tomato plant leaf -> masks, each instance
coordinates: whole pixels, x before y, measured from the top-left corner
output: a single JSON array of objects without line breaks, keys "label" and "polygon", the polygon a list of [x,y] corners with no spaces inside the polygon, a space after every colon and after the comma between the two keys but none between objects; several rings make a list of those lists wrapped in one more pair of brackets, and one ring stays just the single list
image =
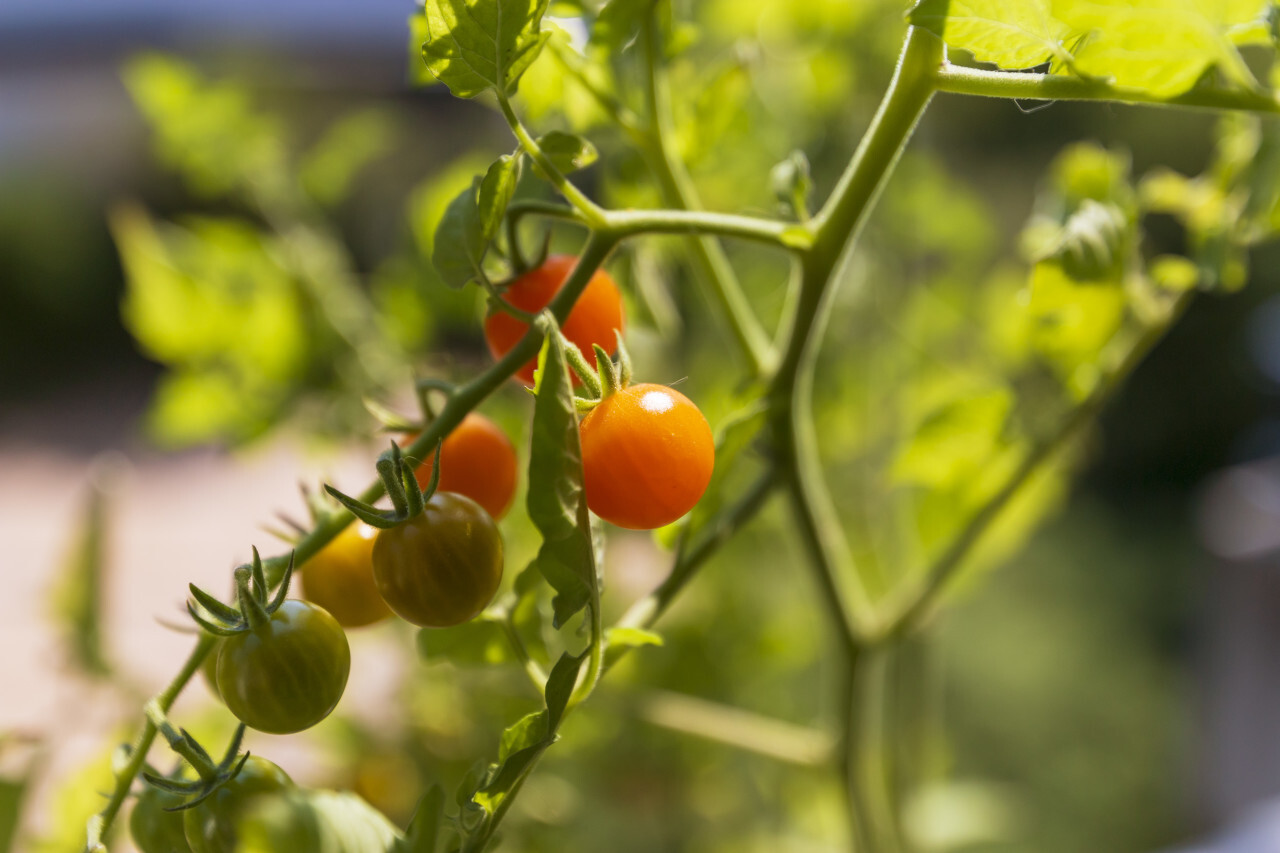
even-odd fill
[{"label": "tomato plant leaf", "polygon": [[514,93],[521,75],[536,57],[550,34],[540,32],[540,24],[549,0],[427,0],[424,7],[427,37],[421,48],[428,71],[446,85],[456,97],[471,98],[491,89],[505,96]]},{"label": "tomato plant leaf", "polygon": [[444,282],[451,287],[460,288],[477,279],[483,274],[483,260],[486,244],[478,200],[482,179],[476,176],[469,186],[460,191],[449,204],[437,228],[433,243],[432,262]]},{"label": "tomato plant leaf", "polygon": [[598,153],[594,145],[588,140],[580,136],[560,131],[552,131],[537,139],[538,145],[556,167],[563,173],[567,173],[588,167],[598,159]]},{"label": "tomato plant leaf", "polygon": [[1054,16],[1052,0],[922,0],[908,13],[911,24],[933,31],[951,47],[967,50],[979,61],[990,62],[1009,70],[1030,68],[1053,58],[1063,62],[1070,61],[1070,54],[1063,44],[1078,34],[1071,26]]},{"label": "tomato plant leaf", "polygon": [[1245,89],[1258,89],[1258,84],[1237,49],[1237,39],[1253,41],[1257,23],[1264,20],[1271,5],[1267,0],[1146,0],[1141,4],[1126,0],[1054,0],[1053,13],[1075,31],[1089,35],[1075,51],[1075,70],[1083,74],[1111,79],[1116,86],[1138,88],[1158,97],[1172,97],[1191,89],[1210,68],[1218,69],[1230,83]]},{"label": "tomato plant leaf", "polygon": [[582,460],[576,409],[563,343],[558,334],[547,334],[539,364],[533,423],[527,506],[530,518],[544,538],[534,564],[557,593],[553,601],[555,627],[559,628],[591,601],[597,580],[589,520],[583,487]]},{"label": "tomato plant leaf", "polygon": [[490,165],[479,187],[477,203],[482,240],[486,248],[498,232],[507,208],[514,194],[519,175],[519,160],[509,155],[503,155]]},{"label": "tomato plant leaf", "polygon": [[487,781],[476,793],[475,802],[487,811],[493,812],[498,803],[508,794],[537,758],[555,740],[548,728],[548,712],[544,710],[529,714],[504,730],[500,745],[498,766],[489,776]]}]

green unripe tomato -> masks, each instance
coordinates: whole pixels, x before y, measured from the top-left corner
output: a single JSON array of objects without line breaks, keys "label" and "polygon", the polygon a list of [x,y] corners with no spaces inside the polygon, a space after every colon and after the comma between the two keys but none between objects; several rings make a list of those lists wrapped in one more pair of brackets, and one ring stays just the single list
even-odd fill
[{"label": "green unripe tomato", "polygon": [[251,755],[235,778],[225,784],[199,805],[182,812],[186,840],[192,853],[237,853],[239,840],[239,827],[244,816],[257,807],[257,801],[262,798],[284,795],[294,788],[291,778],[279,767],[266,759]]},{"label": "green unripe tomato", "polygon": [[503,570],[503,544],[501,534],[491,516],[476,502],[460,494],[438,491],[428,500],[422,513],[396,526],[379,531],[373,550],[373,573],[380,594],[393,611],[403,619],[421,627],[446,627],[460,624],[474,618],[490,603],[500,584]]},{"label": "green unripe tomato", "polygon": [[185,836],[183,814],[164,810],[180,805],[184,797],[148,785],[140,795],[132,810],[129,823],[130,834],[140,853],[191,853]]},{"label": "green unripe tomato", "polygon": [[248,726],[267,733],[286,734],[301,731],[319,722],[333,710],[343,694],[350,670],[350,649],[343,629],[326,610],[308,602],[291,599],[285,601],[262,626],[223,638],[218,656],[217,687],[225,706]]}]

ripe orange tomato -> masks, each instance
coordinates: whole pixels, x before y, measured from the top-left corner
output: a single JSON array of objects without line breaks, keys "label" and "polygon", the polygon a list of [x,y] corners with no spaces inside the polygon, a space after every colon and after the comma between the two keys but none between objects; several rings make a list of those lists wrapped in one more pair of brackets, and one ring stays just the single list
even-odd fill
[{"label": "ripe orange tomato", "polygon": [[[477,502],[495,519],[501,518],[510,506],[516,490],[517,480],[517,456],[513,444],[499,427],[483,415],[472,412],[444,439],[441,449],[441,469],[438,490],[462,494]],[[417,468],[417,478],[423,489],[429,484],[434,462],[433,454]]]},{"label": "ripe orange tomato", "polygon": [[[596,271],[579,297],[562,327],[563,334],[582,351],[589,363],[593,360],[592,346],[598,344],[611,353],[616,345],[615,330],[622,331],[624,327],[622,299],[617,285],[608,273],[601,269]],[[514,307],[527,312],[536,312],[546,307],[564,283],[577,262],[577,257],[569,255],[555,255],[547,258],[543,264],[512,281],[504,293],[503,299]],[[523,337],[528,328],[527,324],[501,311],[490,313],[485,321],[484,332],[489,348],[495,359],[502,357]],[[521,367],[516,376],[527,384],[533,385],[536,358]]]},{"label": "ripe orange tomato", "polygon": [[671,523],[691,509],[701,497],[710,480],[714,465],[714,438],[705,417],[689,399],[669,387],[641,383],[607,397],[586,415],[580,426],[585,491],[588,508],[603,519],[626,529],[651,529]]},{"label": "ripe orange tomato", "polygon": [[390,616],[391,612],[379,594],[373,577],[372,552],[377,530],[358,521],[351,524],[305,563],[300,574],[303,597],[327,610],[344,628],[355,628],[372,624]]}]

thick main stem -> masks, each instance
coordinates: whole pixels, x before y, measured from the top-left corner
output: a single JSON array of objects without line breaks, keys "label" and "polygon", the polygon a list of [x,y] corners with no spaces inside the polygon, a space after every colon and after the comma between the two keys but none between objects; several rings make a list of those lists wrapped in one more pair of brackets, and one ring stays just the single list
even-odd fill
[{"label": "thick main stem", "polygon": [[910,29],[892,82],[868,130],[829,200],[812,221],[814,243],[801,257],[797,296],[782,358],[769,395],[771,423],[793,509],[828,615],[837,633],[836,641],[844,674],[840,708],[843,726],[842,775],[850,806],[850,837],[854,850],[880,850],[884,839],[891,839],[894,820],[866,789],[867,765],[866,743],[858,737],[867,700],[856,688],[859,683],[858,667],[867,653],[866,645],[874,620],[874,608],[849,551],[837,513],[824,481],[813,422],[812,403],[814,372],[841,269],[871,209],[934,91],[934,77],[944,58],[942,43],[929,32]]}]

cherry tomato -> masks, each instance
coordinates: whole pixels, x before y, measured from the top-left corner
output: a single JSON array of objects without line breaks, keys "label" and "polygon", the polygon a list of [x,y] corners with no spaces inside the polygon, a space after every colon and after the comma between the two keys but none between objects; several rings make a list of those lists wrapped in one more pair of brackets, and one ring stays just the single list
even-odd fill
[{"label": "cherry tomato", "polygon": [[[438,490],[462,494],[477,502],[495,519],[503,517],[514,497],[517,481],[517,460],[515,448],[504,432],[494,423],[482,415],[472,412],[444,439],[441,449],[441,469]],[[417,470],[418,481],[425,488],[430,480],[434,458],[429,457]]]},{"label": "cherry tomato", "polygon": [[140,853],[191,853],[185,836],[183,813],[164,810],[180,805],[183,801],[182,795],[172,793],[147,785],[134,806],[129,821],[130,834]]},{"label": "cherry tomato", "polygon": [[[615,330],[622,331],[624,326],[622,299],[617,286],[609,274],[601,269],[596,271],[579,297],[562,327],[563,334],[580,349],[590,362],[593,344],[598,344],[610,353],[616,346]],[[515,279],[507,288],[503,297],[508,304],[527,312],[536,312],[547,306],[563,284],[578,261],[571,255],[555,255],[547,258],[542,265]],[[501,311],[488,314],[484,326],[486,341],[495,359],[502,358],[527,332],[527,324]],[[527,384],[533,385],[536,357],[522,367],[516,376]]]},{"label": "cherry tomato", "polygon": [[217,664],[217,685],[225,706],[248,726],[267,733],[284,734],[300,731],[317,723],[331,712],[343,694],[350,668],[350,650],[343,628],[326,610],[308,602],[291,599],[285,601],[264,626],[223,638]]},{"label": "cherry tomato", "polygon": [[226,783],[200,804],[181,813],[187,842],[192,853],[235,853],[238,848],[238,826],[244,815],[258,798],[288,794],[294,787],[291,778],[274,763],[251,754],[235,778]]},{"label": "cherry tomato", "polygon": [[503,567],[503,544],[501,534],[489,514],[476,502],[457,493],[438,491],[428,500],[422,513],[397,526],[379,531],[373,550],[374,575],[382,597],[397,615],[421,627],[445,627],[464,623],[479,614],[492,599],[500,584]]},{"label": "cherry tomato", "polygon": [[356,522],[346,528],[304,564],[301,575],[301,589],[305,598],[325,609],[344,628],[364,627],[390,616],[391,612],[379,595],[373,579],[372,564],[372,550],[377,531],[364,523]]},{"label": "cherry tomato", "polygon": [[586,415],[580,425],[585,492],[588,508],[603,519],[626,529],[651,529],[671,523],[691,509],[701,497],[710,480],[714,465],[714,438],[705,417],[691,401],[670,387],[639,383],[607,397]]}]

